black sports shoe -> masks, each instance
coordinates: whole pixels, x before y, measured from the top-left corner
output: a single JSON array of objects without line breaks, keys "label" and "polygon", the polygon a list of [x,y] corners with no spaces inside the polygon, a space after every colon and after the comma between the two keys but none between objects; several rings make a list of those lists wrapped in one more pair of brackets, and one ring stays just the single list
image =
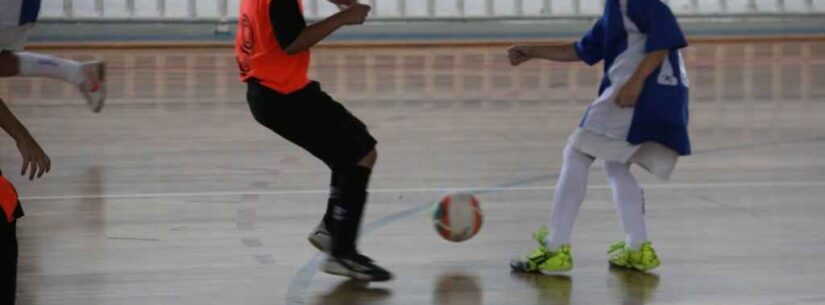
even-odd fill
[{"label": "black sports shoe", "polygon": [[363,255],[357,253],[346,257],[329,257],[322,268],[324,272],[331,274],[343,276],[358,280],[369,281],[374,281],[378,282],[391,280],[393,276],[389,271],[373,263],[372,259]]}]

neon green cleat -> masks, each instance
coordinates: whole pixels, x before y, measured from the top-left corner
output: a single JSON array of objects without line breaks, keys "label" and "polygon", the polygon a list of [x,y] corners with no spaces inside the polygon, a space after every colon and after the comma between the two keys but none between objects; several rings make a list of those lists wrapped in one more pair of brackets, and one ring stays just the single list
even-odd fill
[{"label": "neon green cleat", "polygon": [[573,269],[573,263],[570,245],[563,245],[558,251],[552,252],[546,247],[545,241],[548,234],[548,229],[544,226],[534,233],[533,237],[539,245],[533,252],[525,257],[511,260],[510,265],[513,271],[520,272],[535,272],[548,271],[552,272],[567,271]]},{"label": "neon green cleat", "polygon": [[641,271],[648,271],[660,266],[661,263],[652,245],[649,241],[642,244],[639,250],[635,251],[631,249],[623,241],[613,244],[608,251],[610,265],[612,266],[638,270]]}]

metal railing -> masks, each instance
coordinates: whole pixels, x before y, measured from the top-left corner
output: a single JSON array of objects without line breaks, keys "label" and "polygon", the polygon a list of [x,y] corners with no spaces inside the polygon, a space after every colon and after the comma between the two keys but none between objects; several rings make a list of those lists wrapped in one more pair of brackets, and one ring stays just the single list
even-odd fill
[{"label": "metal railing", "polygon": [[[592,18],[601,12],[603,0],[397,0],[363,0],[373,6],[372,20],[387,21],[477,20],[524,20],[553,17],[562,18]],[[118,20],[138,22],[143,21],[204,21],[225,22],[234,20],[239,0],[52,0],[53,2],[44,2],[44,19],[55,20]],[[665,0],[678,15],[700,17],[741,16],[817,16],[825,14],[825,3],[810,0]],[[317,19],[334,12],[336,8],[325,0],[304,0],[305,13],[309,19]],[[62,1],[62,7],[55,7],[56,1]]]}]

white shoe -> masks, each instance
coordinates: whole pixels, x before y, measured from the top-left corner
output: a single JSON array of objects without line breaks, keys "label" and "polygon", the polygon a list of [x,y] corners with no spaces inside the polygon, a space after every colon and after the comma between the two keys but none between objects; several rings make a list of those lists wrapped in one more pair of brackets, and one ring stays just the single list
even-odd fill
[{"label": "white shoe", "polygon": [[325,225],[324,221],[320,221],[322,222],[312,231],[308,237],[309,242],[315,247],[319,250],[325,253],[330,253],[332,246],[332,239],[330,234]]},{"label": "white shoe", "polygon": [[92,111],[96,113],[100,112],[104,104],[106,97],[106,82],[105,78],[106,70],[106,63],[99,61],[84,62],[81,67],[82,71],[86,77],[86,81],[78,87],[80,91],[86,100],[88,105]]}]

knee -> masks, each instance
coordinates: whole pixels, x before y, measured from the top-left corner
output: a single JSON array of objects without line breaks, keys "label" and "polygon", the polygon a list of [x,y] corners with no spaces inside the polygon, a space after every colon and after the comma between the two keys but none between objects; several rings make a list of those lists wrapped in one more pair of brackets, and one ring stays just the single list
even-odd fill
[{"label": "knee", "polygon": [[604,171],[609,178],[624,176],[629,175],[629,164],[620,162],[612,161],[606,161],[604,165]]},{"label": "knee", "polygon": [[570,146],[567,146],[564,152],[563,161],[563,167],[579,169],[589,170],[594,158]]},{"label": "knee", "polygon": [[17,59],[13,52],[8,51],[4,50],[0,52],[0,76],[13,76],[18,74],[18,66]]},{"label": "knee", "polygon": [[372,169],[376,163],[378,154],[377,155],[377,151],[374,147],[370,152],[365,155],[358,163],[358,165],[364,167]]}]

